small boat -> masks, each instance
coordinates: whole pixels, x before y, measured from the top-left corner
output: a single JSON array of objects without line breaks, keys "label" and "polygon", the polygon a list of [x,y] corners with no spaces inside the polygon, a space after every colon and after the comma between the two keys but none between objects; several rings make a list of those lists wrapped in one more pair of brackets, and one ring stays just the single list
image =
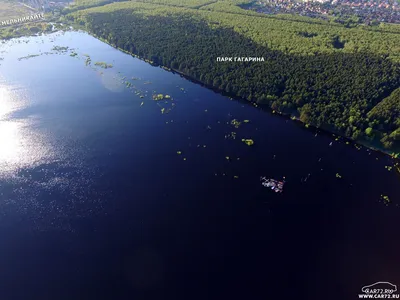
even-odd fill
[{"label": "small boat", "polygon": [[261,177],[260,180],[261,180],[261,184],[265,187],[272,188],[270,189],[276,192],[276,193],[280,192],[280,194],[283,190],[283,187],[285,183],[285,176],[282,182],[274,179],[268,179],[265,177]]}]

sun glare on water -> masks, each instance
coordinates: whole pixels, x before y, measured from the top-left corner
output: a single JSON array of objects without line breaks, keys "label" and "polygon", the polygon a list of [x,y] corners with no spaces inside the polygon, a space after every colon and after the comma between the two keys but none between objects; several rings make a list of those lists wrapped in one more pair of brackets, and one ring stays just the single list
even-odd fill
[{"label": "sun glare on water", "polygon": [[20,101],[4,87],[0,87],[0,177],[6,173],[15,171],[22,167],[31,165],[40,160],[49,153],[43,138],[40,134],[33,132],[29,129],[32,122],[32,120],[28,118],[24,119],[14,119],[9,115],[21,108],[21,101]]},{"label": "sun glare on water", "polygon": [[16,123],[0,121],[0,164],[10,162],[10,163],[15,162],[21,154],[21,143],[19,135],[18,124]]},{"label": "sun glare on water", "polygon": [[10,93],[4,88],[0,87],[0,120],[4,118],[6,114],[10,112],[11,109],[10,104]]},{"label": "sun glare on water", "polygon": [[6,165],[12,164],[16,162],[22,153],[21,152],[22,147],[19,126],[21,124],[7,120],[7,115],[12,112],[11,97],[10,93],[4,88],[0,88],[0,166],[4,169]]}]

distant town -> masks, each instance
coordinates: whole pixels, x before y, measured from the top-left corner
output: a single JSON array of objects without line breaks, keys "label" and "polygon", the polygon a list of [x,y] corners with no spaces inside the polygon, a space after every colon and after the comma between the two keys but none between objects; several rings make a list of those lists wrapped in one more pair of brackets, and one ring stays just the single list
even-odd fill
[{"label": "distant town", "polygon": [[48,12],[57,11],[61,10],[71,3],[71,1],[69,0],[60,0],[56,1],[42,0],[23,0],[19,3],[35,11],[44,12]]},{"label": "distant town", "polygon": [[248,9],[254,10],[261,13],[270,14],[288,13],[317,18],[328,19],[350,26],[356,23],[363,23],[367,25],[375,25],[381,22],[396,23],[400,23],[400,5],[399,0],[311,0],[302,1],[294,0],[261,0],[253,3]]}]

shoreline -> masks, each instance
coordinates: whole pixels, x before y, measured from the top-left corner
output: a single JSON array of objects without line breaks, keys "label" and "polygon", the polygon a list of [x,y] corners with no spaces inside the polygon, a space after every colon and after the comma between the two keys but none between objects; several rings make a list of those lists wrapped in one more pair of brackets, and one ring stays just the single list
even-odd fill
[{"label": "shoreline", "polygon": [[[40,32],[35,35],[44,34],[49,34],[61,31],[67,31],[84,32],[118,50],[128,55],[139,59],[155,67],[161,68],[167,71],[178,75],[192,82],[200,85],[217,93],[255,107],[271,114],[275,114],[295,122],[299,125],[306,129],[312,129],[316,132],[319,131],[324,133],[324,134],[337,136],[349,143],[356,145],[362,146],[373,151],[380,153],[389,157],[400,163],[400,153],[396,153],[395,150],[388,150],[377,147],[363,140],[354,140],[347,137],[338,132],[333,131],[322,127],[318,127],[312,124],[308,124],[301,121],[298,116],[288,113],[284,113],[273,110],[272,108],[265,104],[260,104],[255,101],[249,101],[235,95],[206,84],[178,70],[157,64],[149,60],[134,53],[127,51],[112,44],[108,41],[85,29],[74,23],[66,22],[60,27],[75,25],[71,30],[63,30],[66,28],[58,28],[51,32]],[[10,38],[21,38],[23,35]],[[400,174],[400,167],[396,169]]]},{"label": "shoreline", "polygon": [[[395,151],[387,150],[380,148],[361,140],[354,140],[344,136],[340,133],[310,124],[305,123],[301,121],[298,117],[292,114],[278,112],[274,110],[266,104],[260,104],[254,101],[249,101],[245,99],[239,97],[233,94],[230,94],[224,91],[208,85],[178,70],[161,65],[157,64],[149,60],[134,53],[129,52],[110,43],[106,40],[100,37],[95,34],[83,29],[79,29],[82,31],[105,43],[109,45],[115,49],[133,57],[137,58],[148,63],[154,67],[161,68],[168,72],[175,73],[188,80],[194,83],[199,84],[204,87],[222,95],[229,97],[247,104],[255,106],[256,108],[260,108],[269,113],[278,115],[302,125],[306,130],[311,128],[315,131],[319,130],[324,133],[330,135],[336,135],[339,137],[352,144],[362,146],[373,151],[377,152],[390,157],[396,162],[400,163],[400,153],[396,153]],[[396,169],[400,174],[400,167]]]}]

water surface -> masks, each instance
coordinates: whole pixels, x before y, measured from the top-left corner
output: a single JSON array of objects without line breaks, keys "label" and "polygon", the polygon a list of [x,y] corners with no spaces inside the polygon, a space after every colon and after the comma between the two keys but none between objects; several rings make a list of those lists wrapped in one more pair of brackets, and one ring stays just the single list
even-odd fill
[{"label": "water surface", "polygon": [[[397,238],[400,224],[398,203],[400,199],[399,174],[384,167],[394,165],[390,158],[346,142],[331,135],[307,130],[300,125],[247,104],[215,93],[176,75],[120,52],[84,33],[68,32],[39,37],[16,39],[0,45],[0,115],[0,255],[2,299],[72,299],[270,299],[355,299],[362,286],[383,280],[400,285],[399,257],[400,243]],[[276,194],[260,185],[259,176],[280,179],[286,175],[287,183],[283,194]],[[153,101],[152,94],[169,94],[173,100]],[[113,68],[103,69],[94,65],[98,60],[112,64]],[[256,144],[247,147],[242,138],[252,138]],[[233,119],[243,121],[238,129],[230,123]],[[70,47],[67,51],[52,50],[54,46]],[[381,196],[386,194],[392,201],[387,206]],[[89,55],[92,64],[85,65]]]}]

